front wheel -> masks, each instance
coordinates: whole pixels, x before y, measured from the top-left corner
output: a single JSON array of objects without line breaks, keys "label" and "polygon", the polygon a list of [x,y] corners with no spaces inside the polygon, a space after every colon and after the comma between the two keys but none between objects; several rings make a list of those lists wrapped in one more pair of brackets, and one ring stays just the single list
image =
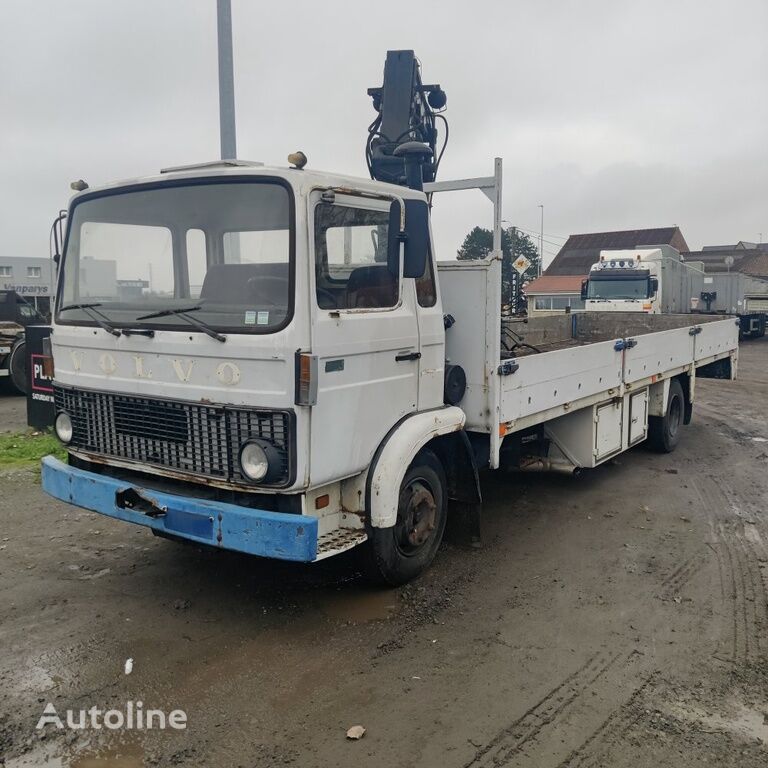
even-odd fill
[{"label": "front wheel", "polygon": [[685,413],[685,400],[682,387],[677,379],[673,379],[670,384],[667,409],[664,417],[649,417],[648,432],[648,443],[653,450],[662,453],[671,453],[678,444]]},{"label": "front wheel", "polygon": [[401,585],[415,578],[427,568],[434,558],[443,536],[447,517],[444,469],[434,453],[423,449],[415,458],[405,475],[400,490],[396,522],[394,526],[387,528],[369,528],[369,541],[365,544],[363,552],[367,574],[375,581],[393,586]]}]

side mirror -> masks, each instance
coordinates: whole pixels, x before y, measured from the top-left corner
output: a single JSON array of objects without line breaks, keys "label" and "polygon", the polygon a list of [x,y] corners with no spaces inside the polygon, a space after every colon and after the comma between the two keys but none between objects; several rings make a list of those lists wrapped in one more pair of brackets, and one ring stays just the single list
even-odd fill
[{"label": "side mirror", "polygon": [[650,277],[650,293],[651,297],[655,296],[658,291],[659,287],[659,283],[658,278],[654,277]]},{"label": "side mirror", "polygon": [[[429,227],[429,210],[426,201],[420,200],[405,200],[405,229],[401,236],[405,243],[403,273],[405,278],[419,278],[423,276],[426,266],[426,261],[430,250]],[[399,201],[393,201],[390,207],[388,234],[387,255],[388,268],[394,275],[399,273],[399,257],[401,237],[400,226],[400,205]]]},{"label": "side mirror", "polygon": [[52,250],[51,257],[58,271],[61,258],[61,251],[63,247],[64,239],[64,222],[67,217],[67,211],[61,210],[58,216],[54,221],[51,228],[52,238]]},{"label": "side mirror", "polygon": [[586,279],[581,282],[581,288],[580,297],[582,301],[586,301],[588,294],[588,279]]}]

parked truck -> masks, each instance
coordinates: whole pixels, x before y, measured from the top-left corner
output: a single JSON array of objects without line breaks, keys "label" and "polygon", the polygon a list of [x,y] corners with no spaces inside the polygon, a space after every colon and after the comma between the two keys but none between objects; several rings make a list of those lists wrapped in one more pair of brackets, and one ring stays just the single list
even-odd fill
[{"label": "parked truck", "polygon": [[[368,147],[372,180],[309,170],[298,152],[289,168],[231,161],[168,170],[153,177],[84,190],[71,200],[52,333],[57,434],[67,449],[67,462],[48,456],[43,460],[42,485],[51,496],[123,521],[146,526],[158,535],[271,558],[315,562],[357,546],[369,574],[388,584],[405,583],[430,565],[449,523],[472,539],[479,535],[481,501],[480,470],[504,468],[569,472],[594,467],[645,441],[664,452],[673,451],[692,414],[697,377],[735,378],[738,350],[736,323],[713,316],[594,313],[528,321],[538,343],[502,350],[501,285],[501,160],[487,178],[437,182],[427,123],[445,101],[437,86],[424,86],[412,50],[388,53],[384,87],[372,93],[379,118],[393,119],[390,109],[401,109],[387,133],[407,140],[387,142],[380,131]],[[447,190],[480,188],[494,203],[494,252],[486,260],[438,264],[430,230],[428,196]],[[118,281],[130,277],[147,282],[142,293],[121,294]],[[117,262],[112,285],[106,285],[100,260]],[[407,81],[412,99],[393,98]]]},{"label": "parked truck", "polygon": [[768,281],[737,272],[706,273],[702,262],[683,260],[679,252],[671,246],[663,245],[658,247],[602,251],[598,262],[592,265],[588,278],[582,283],[582,296],[587,311],[613,312],[684,313],[732,315],[739,318],[742,338],[764,336],[768,314]]},{"label": "parked truck", "polygon": [[28,325],[45,323],[45,318],[28,302],[13,290],[0,290],[0,382],[8,382],[14,390],[22,394],[26,393],[28,387],[26,372],[26,346],[24,330]]}]

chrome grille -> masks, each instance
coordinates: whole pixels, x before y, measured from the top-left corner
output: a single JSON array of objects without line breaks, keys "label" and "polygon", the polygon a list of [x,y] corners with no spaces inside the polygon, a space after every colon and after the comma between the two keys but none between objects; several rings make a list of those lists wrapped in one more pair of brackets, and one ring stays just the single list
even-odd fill
[{"label": "chrome grille", "polygon": [[167,468],[186,473],[220,479],[244,485],[254,485],[241,476],[238,458],[240,445],[249,437],[267,440],[274,445],[280,458],[280,475],[272,485],[285,485],[290,482],[293,462],[290,442],[293,422],[293,412],[238,408],[227,406],[150,398],[117,393],[73,389],[54,384],[55,409],[68,411],[73,423],[73,438],[69,446],[89,452]]}]

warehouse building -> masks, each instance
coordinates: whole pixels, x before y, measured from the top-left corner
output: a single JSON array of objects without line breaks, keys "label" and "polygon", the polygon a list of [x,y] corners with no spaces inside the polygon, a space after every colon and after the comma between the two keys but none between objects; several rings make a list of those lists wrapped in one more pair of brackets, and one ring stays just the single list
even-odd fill
[{"label": "warehouse building", "polygon": [[0,290],[13,290],[34,306],[44,316],[50,313],[54,291],[56,272],[56,266],[49,257],[0,257]]}]

